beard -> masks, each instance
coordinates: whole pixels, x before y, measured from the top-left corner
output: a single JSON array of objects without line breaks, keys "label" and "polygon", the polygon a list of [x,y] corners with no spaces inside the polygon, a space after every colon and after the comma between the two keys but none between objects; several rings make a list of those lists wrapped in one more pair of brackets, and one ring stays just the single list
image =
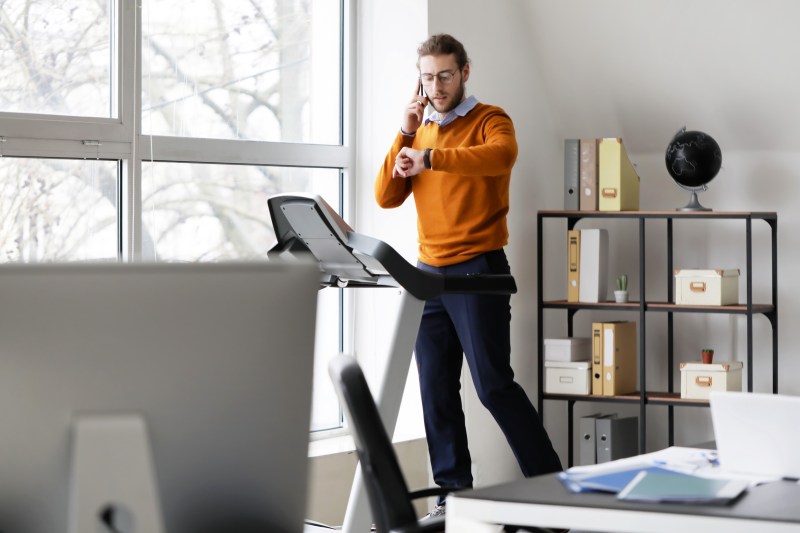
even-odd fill
[{"label": "beard", "polygon": [[448,113],[457,107],[460,102],[464,99],[465,89],[465,83],[462,81],[459,85],[457,90],[453,94],[453,98],[446,103],[442,109],[438,108],[435,102],[431,101],[431,105],[434,109],[436,111],[442,115],[444,115]]}]

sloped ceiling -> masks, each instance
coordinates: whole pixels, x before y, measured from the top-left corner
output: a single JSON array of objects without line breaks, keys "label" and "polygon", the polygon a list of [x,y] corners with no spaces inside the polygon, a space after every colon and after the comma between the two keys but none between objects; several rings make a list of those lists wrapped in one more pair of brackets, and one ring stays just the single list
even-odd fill
[{"label": "sloped ceiling", "polygon": [[510,68],[539,68],[564,137],[623,137],[631,153],[663,153],[671,136],[682,126],[711,133],[725,150],[800,150],[800,30],[800,2],[787,0],[536,0],[529,3],[530,23],[535,50],[512,60]]}]

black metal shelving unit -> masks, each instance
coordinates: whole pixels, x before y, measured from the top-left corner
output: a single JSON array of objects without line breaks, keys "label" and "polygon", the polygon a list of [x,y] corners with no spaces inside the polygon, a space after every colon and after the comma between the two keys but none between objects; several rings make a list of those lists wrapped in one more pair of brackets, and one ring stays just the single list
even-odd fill
[{"label": "black metal shelving unit", "polygon": [[[647,433],[646,410],[647,405],[665,405],[668,410],[668,445],[674,444],[674,408],[682,406],[708,406],[708,400],[683,399],[674,390],[673,342],[675,313],[714,313],[744,315],[746,319],[746,339],[747,391],[753,391],[753,316],[764,315],[772,326],[772,393],[778,393],[778,309],[777,286],[777,214],[773,212],[719,212],[643,211],[615,212],[593,211],[538,211],[537,216],[537,321],[538,408],[540,415],[544,419],[544,400],[562,401],[567,403],[568,419],[569,465],[573,465],[574,405],[578,401],[635,404],[639,406],[639,451],[644,454]],[[573,336],[573,318],[578,311],[606,310],[638,312],[638,356],[639,392],[617,396],[544,394],[544,310],[567,310],[567,336]],[[638,223],[639,301],[620,304],[612,302],[592,303],[568,302],[564,300],[543,301],[544,277],[543,273],[544,219],[566,220],[568,230],[574,229],[577,223],[583,219],[629,219]],[[740,220],[744,222],[746,253],[744,302],[738,305],[716,306],[684,306],[674,304],[673,271],[673,224],[674,220]],[[645,264],[646,250],[645,233],[646,223],[651,221],[666,223],[667,235],[667,273],[666,286],[669,300],[665,302],[649,301],[646,297],[647,268]],[[646,382],[646,315],[654,312],[667,314],[667,391],[649,391]],[[753,220],[763,220],[771,228],[771,302],[764,304],[752,303],[753,279],[752,224]]]}]

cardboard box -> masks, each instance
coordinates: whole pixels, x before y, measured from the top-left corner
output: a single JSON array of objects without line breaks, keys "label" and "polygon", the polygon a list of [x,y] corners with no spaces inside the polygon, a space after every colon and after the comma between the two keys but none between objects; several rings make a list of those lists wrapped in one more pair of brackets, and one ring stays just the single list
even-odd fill
[{"label": "cardboard box", "polygon": [[544,339],[544,359],[547,361],[588,361],[591,357],[591,345],[589,337],[565,337],[563,338],[554,338]]},{"label": "cardboard box", "polygon": [[739,303],[738,289],[739,285],[739,269],[716,270],[708,269],[676,269],[674,273],[675,277],[675,304],[680,305],[735,305]]},{"label": "cardboard box", "polygon": [[545,361],[545,380],[544,389],[545,393],[566,394],[576,394],[585,395],[591,392],[590,361],[565,362],[558,361]]},{"label": "cardboard box", "polygon": [[742,362],[736,361],[705,364],[698,362],[684,362],[680,363],[681,381],[681,398],[698,399],[708,399],[710,391],[742,391]]}]

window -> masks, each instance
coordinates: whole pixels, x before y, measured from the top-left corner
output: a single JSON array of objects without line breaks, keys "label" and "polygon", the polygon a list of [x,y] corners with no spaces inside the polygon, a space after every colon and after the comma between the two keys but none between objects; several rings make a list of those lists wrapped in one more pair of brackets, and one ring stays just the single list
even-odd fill
[{"label": "window", "polygon": [[[352,70],[348,62],[352,0],[6,0],[0,3],[0,56],[4,70],[0,83],[0,262],[100,260],[206,261],[263,259],[275,240],[266,201],[270,195],[285,192],[315,192],[335,206],[348,209],[353,150],[344,106]],[[342,424],[340,410],[326,373],[327,359],[343,348],[343,295],[335,289],[320,292],[315,393],[312,429],[324,429]]]},{"label": "window", "polygon": [[267,206],[267,198],[275,194],[286,192],[312,192],[322,195],[330,205],[339,205],[339,170],[288,167],[142,162],[142,188],[143,252],[160,260],[171,261],[204,261],[254,259],[265,258],[275,239]]},{"label": "window", "polygon": [[118,256],[118,163],[114,161],[86,160],[73,160],[2,157],[0,161],[0,232],[0,262],[25,262],[114,259]]},{"label": "window", "polygon": [[150,0],[144,4],[146,9],[143,36],[143,132],[157,135],[241,139],[328,144],[338,144],[340,139],[341,36],[340,5],[332,0],[276,0],[266,1],[236,0]]},{"label": "window", "polygon": [[3,74],[0,78],[0,111],[27,113],[96,117],[116,117],[114,91],[117,82],[113,77],[112,49],[116,38],[114,32],[115,3],[110,1],[24,0],[5,0],[0,6],[0,62],[3,66]]}]

